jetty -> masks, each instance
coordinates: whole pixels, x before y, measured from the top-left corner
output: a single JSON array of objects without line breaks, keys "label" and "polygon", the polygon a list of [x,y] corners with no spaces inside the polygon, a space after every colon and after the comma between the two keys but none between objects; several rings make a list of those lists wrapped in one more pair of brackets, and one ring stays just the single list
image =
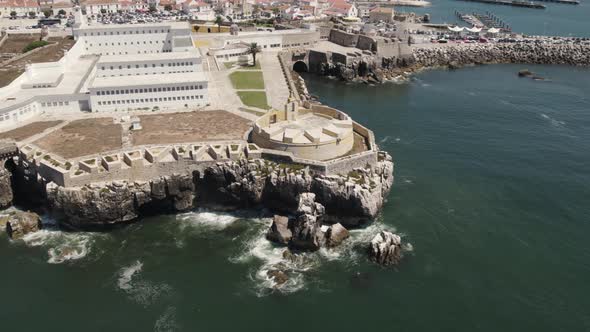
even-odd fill
[{"label": "jetty", "polygon": [[576,0],[538,0],[536,1],[550,2],[562,4],[579,5],[580,3],[580,1]]},{"label": "jetty", "polygon": [[535,2],[525,1],[519,1],[515,0],[511,1],[503,0],[459,0],[462,1],[473,2],[491,4],[498,5],[502,5],[518,7],[537,9],[546,9],[546,6]]}]

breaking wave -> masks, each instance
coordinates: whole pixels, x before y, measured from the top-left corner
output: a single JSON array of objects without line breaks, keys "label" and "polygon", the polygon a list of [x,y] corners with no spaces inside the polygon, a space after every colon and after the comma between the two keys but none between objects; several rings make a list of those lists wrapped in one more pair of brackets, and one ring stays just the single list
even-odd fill
[{"label": "breaking wave", "polygon": [[180,227],[183,228],[190,227],[207,228],[205,229],[219,230],[223,229],[234,223],[236,221],[240,219],[237,215],[220,212],[215,212],[203,210],[199,210],[194,212],[189,212],[176,215],[176,219],[181,222]]},{"label": "breaking wave", "polygon": [[47,262],[51,264],[59,264],[67,262],[76,261],[86,257],[92,252],[96,240],[107,235],[99,233],[81,232],[68,232],[58,229],[54,220],[42,218],[43,228],[39,231],[27,234],[23,238],[23,242],[30,247],[42,247],[47,249],[48,258]]},{"label": "breaking wave", "polygon": [[118,288],[128,294],[129,298],[135,302],[146,307],[154,303],[164,295],[168,294],[172,291],[172,287],[167,284],[163,283],[160,284],[140,279],[140,274],[143,269],[143,263],[138,260],[133,263],[120,269],[118,276],[117,283]]},{"label": "breaking wave", "polygon": [[548,120],[551,125],[557,127],[561,127],[565,125],[565,122],[563,121],[557,120],[545,114],[541,114],[541,117],[544,119]]},{"label": "breaking wave", "polygon": [[162,315],[158,317],[157,321],[155,322],[154,329],[155,332],[170,332],[179,330],[179,327],[177,323],[176,314],[176,308],[173,306],[171,306],[166,309]]},{"label": "breaking wave", "polygon": [[121,269],[118,280],[118,287],[122,290],[129,290],[133,288],[131,283],[134,275],[140,272],[143,266],[143,264],[139,260],[129,266],[125,267]]},{"label": "breaking wave", "polygon": [[[318,270],[325,263],[336,261],[342,264],[353,266],[365,261],[366,257],[366,246],[375,234],[382,230],[396,231],[392,227],[377,221],[365,228],[350,230],[350,237],[336,248],[322,248],[316,252],[291,253],[287,248],[273,244],[265,238],[266,232],[272,221],[269,219],[258,228],[257,232],[245,241],[242,251],[236,256],[229,260],[234,263],[241,264],[259,262],[249,274],[250,279],[254,284],[255,294],[260,297],[267,296],[274,293],[289,294],[305,289],[308,284],[315,281],[313,272]],[[407,244],[407,248],[411,250],[411,244]],[[288,278],[281,280],[281,276]],[[278,273],[282,276],[272,275]]]}]

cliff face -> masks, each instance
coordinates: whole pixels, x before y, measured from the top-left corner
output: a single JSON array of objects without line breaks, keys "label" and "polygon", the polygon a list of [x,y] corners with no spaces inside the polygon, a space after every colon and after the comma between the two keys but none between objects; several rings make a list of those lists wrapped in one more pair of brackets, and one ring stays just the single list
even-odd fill
[{"label": "cliff face", "polygon": [[0,209],[4,209],[9,207],[12,203],[13,199],[13,194],[11,184],[11,173],[7,169],[0,165]]},{"label": "cliff face", "polygon": [[240,208],[263,206],[272,210],[290,213],[297,211],[299,194],[309,192],[316,194],[316,201],[326,207],[326,218],[351,226],[368,221],[377,215],[393,183],[393,164],[389,155],[385,155],[374,169],[357,169],[348,174],[329,176],[313,176],[305,169],[291,169],[286,166],[262,160],[245,160],[224,162],[205,169],[202,174],[198,172],[155,179],[149,182],[120,182],[72,188],[63,188],[49,183],[46,188],[47,205],[56,212],[63,214],[70,225],[81,228],[127,222],[145,214],[183,211],[202,206],[219,205]]}]

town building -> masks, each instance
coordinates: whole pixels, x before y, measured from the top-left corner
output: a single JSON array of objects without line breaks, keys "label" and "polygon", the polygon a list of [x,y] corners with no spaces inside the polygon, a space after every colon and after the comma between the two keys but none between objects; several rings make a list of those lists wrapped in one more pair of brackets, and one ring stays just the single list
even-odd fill
[{"label": "town building", "polygon": [[32,64],[27,66],[26,71],[9,85],[0,89],[0,128],[8,128],[29,120],[40,114],[50,112],[93,112],[144,109],[158,110],[202,107],[208,103],[208,81],[202,70],[202,61],[199,51],[194,48],[189,24],[185,22],[167,22],[163,23],[106,25],[95,23],[90,25],[85,22],[85,18],[77,7],[73,33],[76,43],[58,62]]},{"label": "town building", "polygon": [[391,7],[377,7],[371,10],[370,9],[369,17],[369,21],[372,22],[380,22],[380,21],[388,23],[392,23],[394,19],[394,9]]}]

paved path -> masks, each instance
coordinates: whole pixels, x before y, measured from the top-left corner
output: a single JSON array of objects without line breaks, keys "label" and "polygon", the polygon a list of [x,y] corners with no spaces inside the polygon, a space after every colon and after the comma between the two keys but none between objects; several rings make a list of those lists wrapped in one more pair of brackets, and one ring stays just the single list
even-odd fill
[{"label": "paved path", "polygon": [[268,104],[275,109],[280,110],[284,109],[284,106],[287,102],[290,94],[287,83],[284,77],[281,66],[279,61],[277,52],[265,52],[259,55],[259,59],[263,72],[263,77],[265,85]]}]

